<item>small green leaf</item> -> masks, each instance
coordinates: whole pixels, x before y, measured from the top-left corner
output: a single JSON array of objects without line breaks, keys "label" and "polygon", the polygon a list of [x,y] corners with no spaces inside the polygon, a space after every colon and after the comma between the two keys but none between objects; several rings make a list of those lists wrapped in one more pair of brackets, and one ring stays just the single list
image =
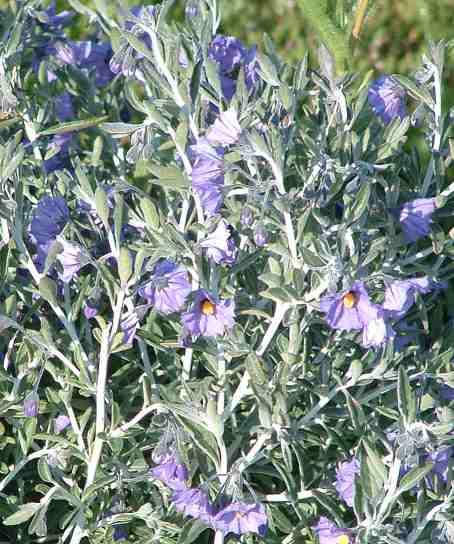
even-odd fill
[{"label": "small green leaf", "polygon": [[128,281],[132,275],[132,260],[131,255],[129,250],[123,247],[120,249],[119,264],[119,274],[122,285],[126,285]]},{"label": "small green leaf", "polygon": [[371,182],[365,182],[360,189],[353,205],[350,213],[348,218],[350,222],[354,222],[359,220],[364,212],[368,207],[371,191]]},{"label": "small green leaf", "polygon": [[409,471],[402,479],[399,486],[397,491],[397,495],[398,495],[411,489],[421,480],[433,469],[434,463],[428,463],[421,467],[416,467]]},{"label": "small green leaf", "polygon": [[189,188],[189,181],[180,169],[174,166],[169,166],[165,167],[156,165],[148,165],[148,169],[157,179],[149,180],[152,182],[160,185],[169,189],[172,189],[177,191],[187,189]]},{"label": "small green leaf", "polygon": [[6,518],[2,523],[7,526],[12,526],[21,524],[27,521],[38,511],[42,504],[39,503],[26,503],[20,507],[18,511],[11,515]]},{"label": "small green leaf", "polygon": [[262,78],[270,85],[275,87],[279,87],[280,83],[278,73],[276,68],[270,59],[265,55],[259,51],[257,51],[257,58],[259,65]]},{"label": "small green leaf", "polygon": [[38,136],[45,136],[49,135],[60,134],[82,130],[96,126],[102,123],[108,119],[108,116],[103,116],[101,117],[94,117],[83,120],[72,121],[66,123],[62,123],[53,126],[39,133]]},{"label": "small green leaf", "polygon": [[51,304],[55,305],[59,303],[57,303],[57,290],[55,282],[51,278],[45,277],[40,280],[39,285],[39,290],[42,297]]},{"label": "small green leaf", "polygon": [[107,230],[109,227],[109,209],[107,197],[106,193],[102,187],[98,186],[95,193],[95,204],[97,213],[101,219],[104,225]]},{"label": "small green leaf", "polygon": [[422,86],[418,86],[414,81],[407,77],[402,75],[393,75],[392,77],[399,83],[408,90],[412,97],[425,103],[430,109],[434,110],[435,106],[434,100],[428,91]]},{"label": "small green leaf", "polygon": [[407,374],[405,369],[402,365],[399,367],[398,382],[398,410],[404,421],[405,425],[407,425],[414,422],[416,417],[416,400],[411,389]]},{"label": "small green leaf", "polygon": [[206,524],[198,520],[189,520],[184,526],[179,536],[178,544],[191,544],[198,539],[198,538],[204,531],[208,529]]},{"label": "small green leaf", "polygon": [[155,204],[150,198],[145,197],[140,200],[140,207],[144,216],[145,221],[148,225],[154,229],[158,229],[160,225],[160,220],[158,211]]}]

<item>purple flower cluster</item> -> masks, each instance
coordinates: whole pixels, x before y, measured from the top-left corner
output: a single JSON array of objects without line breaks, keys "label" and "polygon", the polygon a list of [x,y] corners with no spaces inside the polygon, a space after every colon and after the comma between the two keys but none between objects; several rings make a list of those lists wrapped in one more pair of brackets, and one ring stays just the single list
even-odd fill
[{"label": "purple flower cluster", "polygon": [[264,505],[257,503],[233,502],[219,509],[211,502],[207,492],[202,489],[187,487],[188,471],[186,466],[181,463],[177,454],[173,452],[160,457],[158,463],[151,471],[152,476],[167,485],[173,492],[171,496],[171,502],[175,509],[183,515],[199,519],[214,529],[220,531],[226,535],[230,533],[238,535],[253,533],[264,536],[267,529],[267,519]]},{"label": "purple flower cluster", "polygon": [[243,68],[245,77],[246,86],[248,90],[252,90],[258,81],[258,65],[256,57],[256,46],[247,49],[238,38],[220,35],[217,35],[210,45],[208,52],[208,57],[217,63],[223,96],[229,101],[235,94],[238,75],[241,68]]},{"label": "purple flower cluster", "polygon": [[395,337],[395,332],[388,319],[400,319],[405,315],[414,303],[416,293],[425,294],[436,288],[444,286],[426,277],[404,280],[395,280],[388,285],[385,291],[384,301],[382,305],[377,305],[370,300],[364,282],[356,281],[348,291],[326,295],[320,301],[320,309],[325,315],[325,319],[331,328],[345,331],[358,330],[363,332],[362,341],[365,348],[381,346]]},{"label": "purple flower cluster", "polygon": [[205,138],[201,138],[191,147],[192,165],[191,179],[193,189],[200,200],[204,212],[209,217],[217,213],[223,204],[224,168],[223,160],[225,148],[238,142],[242,130],[238,120],[237,114],[232,108],[221,113],[207,131]]},{"label": "purple flower cluster", "polygon": [[[139,295],[147,301],[148,305],[127,313],[123,317],[120,323],[120,327],[124,334],[124,342],[129,344],[133,342],[141,317],[138,315],[145,311],[150,305],[163,315],[182,312],[191,294],[191,302],[186,310],[181,315],[183,326],[183,340],[201,336],[209,337],[220,336],[233,327],[235,306],[233,300],[222,300],[205,290],[197,290],[191,293],[192,289],[186,269],[167,259],[163,259],[155,265],[151,279],[142,287],[138,291]],[[236,249],[225,235],[223,239],[219,233],[207,238],[203,246],[209,258],[219,263],[232,264],[236,255]],[[84,311],[87,318],[91,318],[97,313],[97,309],[86,305]],[[221,224],[231,236],[226,224],[221,223]]]}]

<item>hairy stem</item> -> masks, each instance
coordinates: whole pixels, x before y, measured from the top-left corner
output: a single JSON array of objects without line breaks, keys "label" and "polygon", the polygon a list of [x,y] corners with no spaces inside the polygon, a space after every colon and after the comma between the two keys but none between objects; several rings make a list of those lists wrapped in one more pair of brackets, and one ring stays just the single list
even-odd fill
[{"label": "hairy stem", "polygon": [[338,28],[328,15],[326,8],[326,3],[315,0],[299,0],[299,4],[305,16],[309,22],[314,28],[322,41],[330,51],[335,60],[336,68],[337,73],[341,74],[345,72],[350,54],[347,40],[342,30]]}]

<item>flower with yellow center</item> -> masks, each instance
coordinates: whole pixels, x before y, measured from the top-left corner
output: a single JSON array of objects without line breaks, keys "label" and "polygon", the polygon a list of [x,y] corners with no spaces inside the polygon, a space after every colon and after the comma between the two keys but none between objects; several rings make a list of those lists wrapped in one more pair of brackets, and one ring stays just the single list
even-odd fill
[{"label": "flower with yellow center", "polygon": [[350,541],[348,535],[344,534],[340,536],[339,537],[337,540],[337,544],[349,544]]},{"label": "flower with yellow center", "polygon": [[214,303],[207,299],[206,299],[202,301],[201,306],[201,312],[205,315],[214,315],[216,307]]},{"label": "flower with yellow center", "polygon": [[350,291],[344,295],[342,299],[344,306],[348,309],[352,309],[357,303],[357,295],[352,291]]}]

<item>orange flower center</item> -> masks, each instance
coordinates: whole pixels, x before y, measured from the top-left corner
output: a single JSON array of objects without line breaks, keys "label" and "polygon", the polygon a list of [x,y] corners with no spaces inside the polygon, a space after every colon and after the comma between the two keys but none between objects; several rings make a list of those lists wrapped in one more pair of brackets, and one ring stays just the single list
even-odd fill
[{"label": "orange flower center", "polygon": [[216,306],[212,302],[207,299],[206,299],[202,301],[201,306],[201,312],[205,315],[214,315]]},{"label": "orange flower center", "polygon": [[337,544],[349,544],[349,538],[346,534],[342,535],[337,539]]},{"label": "orange flower center", "polygon": [[343,296],[343,303],[345,307],[345,308],[350,309],[354,307],[356,305],[357,301],[357,296],[354,292],[350,291]]},{"label": "orange flower center", "polygon": [[242,518],[242,516],[243,518],[245,514],[242,512],[238,511],[235,513],[235,517],[238,519]]}]

